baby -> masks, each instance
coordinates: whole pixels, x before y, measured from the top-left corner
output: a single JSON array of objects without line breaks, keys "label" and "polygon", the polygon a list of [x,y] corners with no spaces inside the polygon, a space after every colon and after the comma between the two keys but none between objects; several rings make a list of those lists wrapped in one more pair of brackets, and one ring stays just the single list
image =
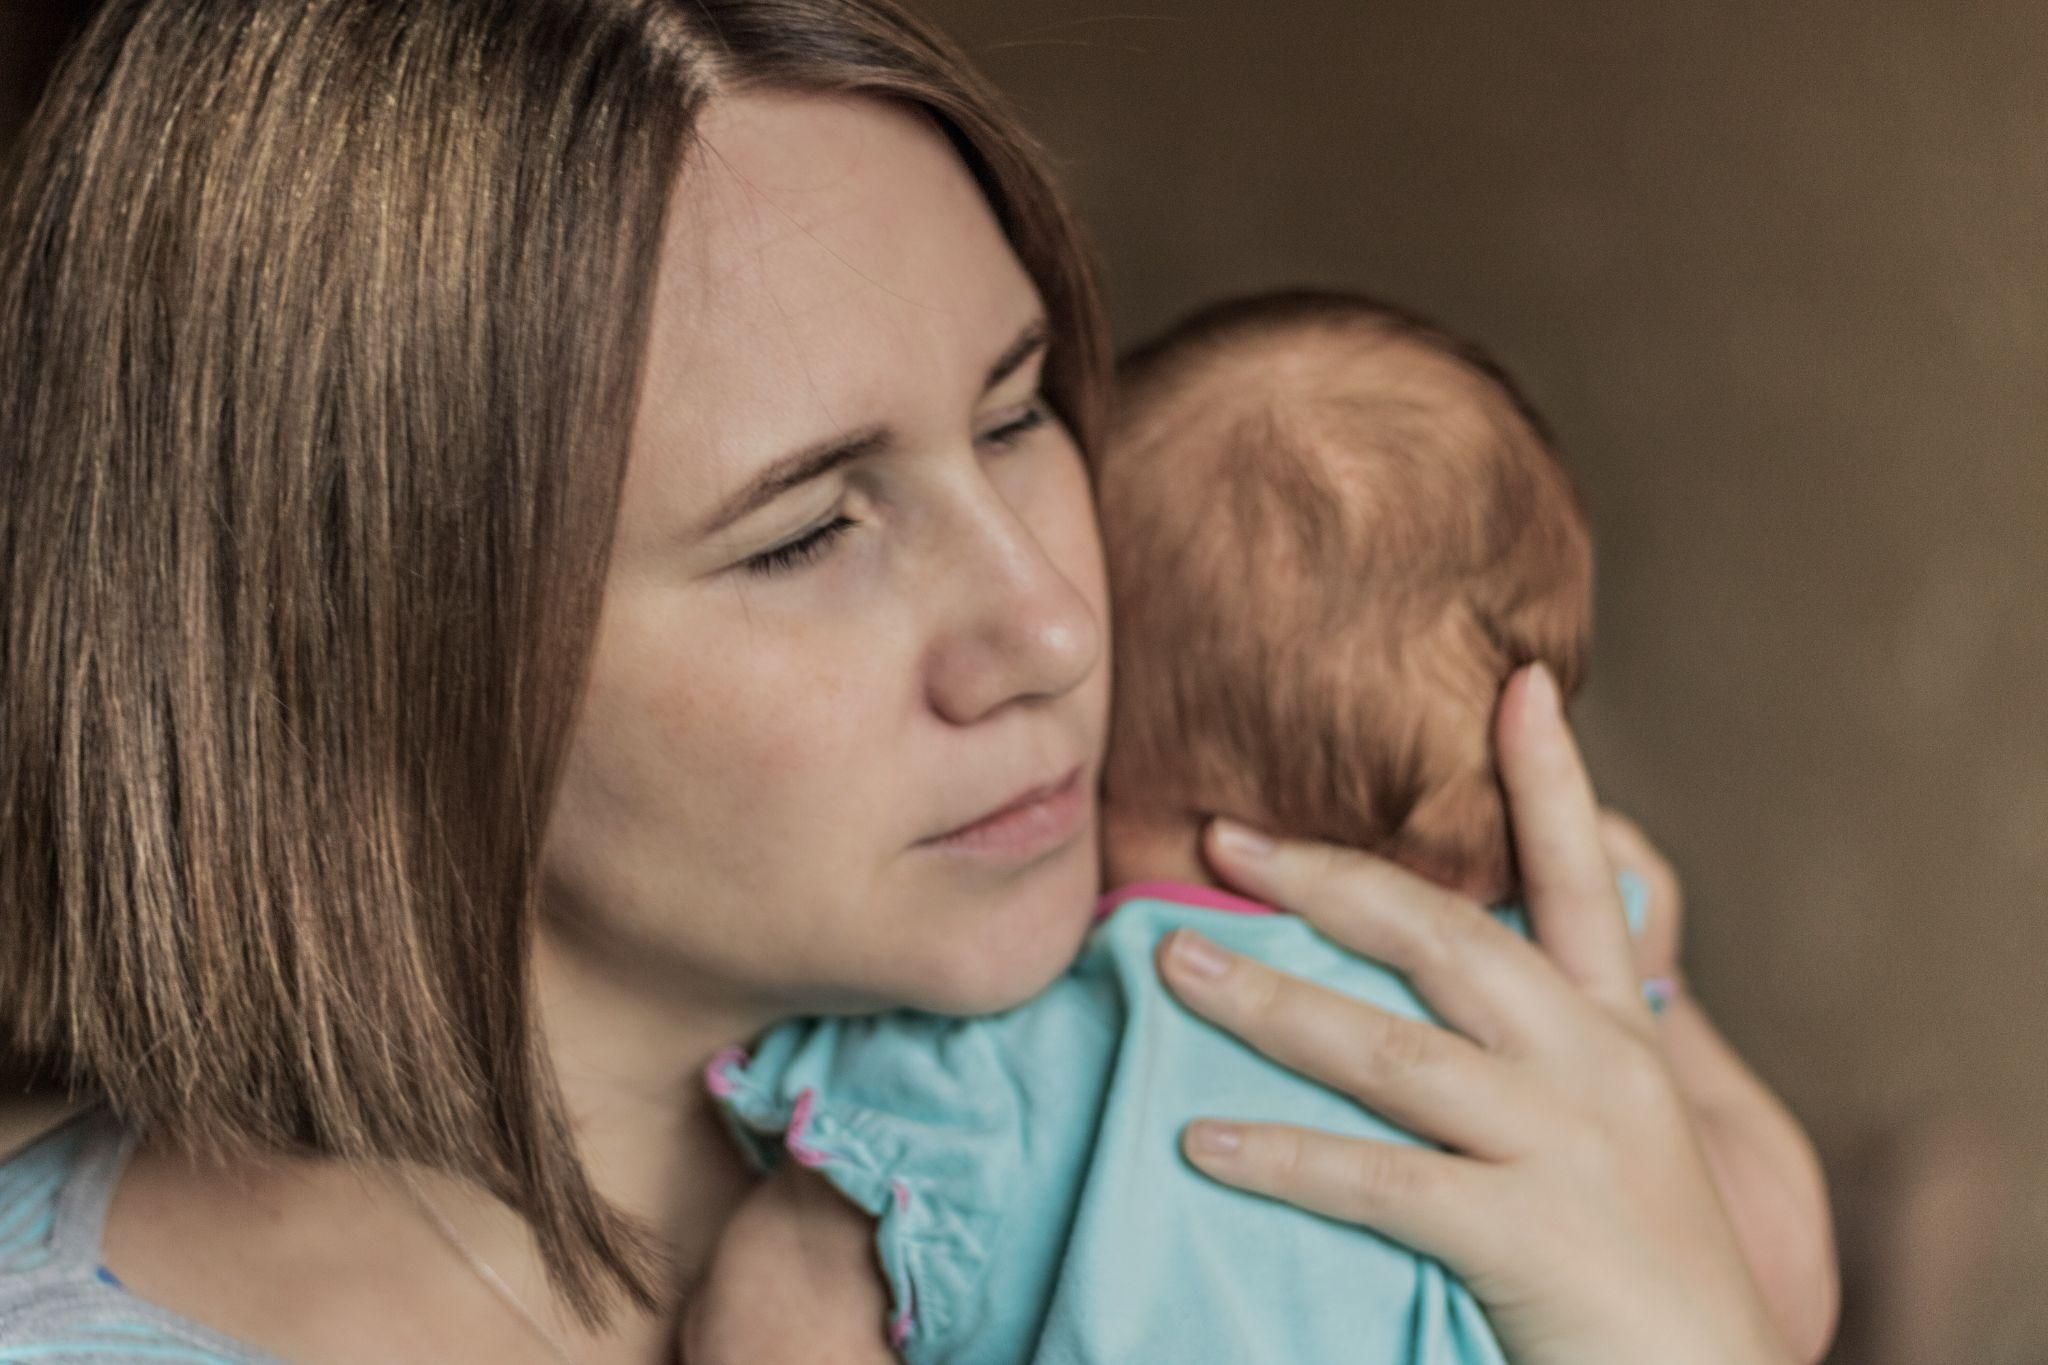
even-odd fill
[{"label": "baby", "polygon": [[1099,474],[1099,500],[1110,572],[1116,685],[1103,810],[1108,883],[1205,879],[1197,838],[1209,815],[1374,852],[1486,903],[1506,900],[1516,887],[1505,806],[1491,756],[1491,721],[1501,685],[1518,666],[1543,661],[1569,697],[1583,676],[1591,629],[1592,548],[1584,517],[1539,422],[1502,373],[1480,354],[1420,321],[1378,304],[1332,295],[1289,294],[1249,298],[1206,309],[1125,360],[1121,423]]},{"label": "baby", "polygon": [[[1248,1115],[1379,1140],[1415,1142],[1354,1104],[1267,1061],[1185,1012],[1157,981],[1152,953],[1172,929],[1192,925],[1226,946],[1411,1018],[1429,1015],[1396,974],[1330,946],[1300,920],[1220,891],[1204,870],[1198,835],[1211,816],[1369,850],[1488,904],[1520,928],[1510,831],[1489,741],[1497,693],[1515,668],[1541,660],[1569,695],[1583,675],[1590,634],[1592,551],[1583,514],[1539,420],[1491,361],[1417,318],[1349,295],[1281,294],[1230,302],[1198,313],[1125,361],[1121,421],[1098,472],[1113,599],[1116,685],[1102,817],[1110,894],[1076,964],[1041,996],[1005,1014],[967,1020],[903,1014],[793,1023],[712,1064],[707,1080],[750,1154],[765,1167],[793,1158],[869,1217],[874,1257],[831,1261],[832,1198],[816,1180],[773,1197],[788,1249],[823,1270],[790,1310],[827,1316],[885,1299],[888,1346],[909,1362],[1500,1362],[1503,1356],[1477,1303],[1440,1265],[1372,1234],[1230,1190],[1191,1171],[1177,1154],[1181,1128],[1197,1115]],[[1738,1097],[1756,1122],[1701,1128],[1731,1207],[1765,1199],[1786,1119],[1759,1087]],[[1718,1054],[1702,1063],[1718,1095],[1733,1095],[1740,1064]]]}]

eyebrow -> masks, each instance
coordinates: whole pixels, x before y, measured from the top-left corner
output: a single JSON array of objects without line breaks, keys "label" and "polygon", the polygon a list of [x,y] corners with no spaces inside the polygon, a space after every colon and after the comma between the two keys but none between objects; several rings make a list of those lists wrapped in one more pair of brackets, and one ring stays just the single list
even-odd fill
[{"label": "eyebrow", "polygon": [[[721,504],[705,524],[705,536],[723,530],[793,489],[888,447],[894,435],[886,426],[874,425],[825,439],[775,460]],[[1044,317],[1032,320],[989,366],[982,388],[983,395],[1000,385],[1048,347],[1049,335]]]}]

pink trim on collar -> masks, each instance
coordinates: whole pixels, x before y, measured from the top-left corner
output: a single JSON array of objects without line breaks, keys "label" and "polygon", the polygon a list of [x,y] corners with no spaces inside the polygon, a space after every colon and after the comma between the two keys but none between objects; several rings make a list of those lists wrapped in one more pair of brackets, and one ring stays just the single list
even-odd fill
[{"label": "pink trim on collar", "polygon": [[1164,880],[1131,884],[1104,895],[1097,904],[1096,921],[1100,921],[1128,902],[1139,899],[1150,899],[1238,914],[1269,915],[1283,913],[1274,907],[1243,898],[1217,888],[1176,881]]}]

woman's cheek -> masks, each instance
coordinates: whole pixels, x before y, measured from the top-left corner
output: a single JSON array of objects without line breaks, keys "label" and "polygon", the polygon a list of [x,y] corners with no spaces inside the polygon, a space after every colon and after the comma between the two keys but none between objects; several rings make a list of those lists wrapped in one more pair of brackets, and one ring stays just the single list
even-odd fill
[{"label": "woman's cheek", "polygon": [[1106,627],[1108,590],[1100,522],[1084,457],[1062,431],[1063,451],[1052,472],[1048,524],[1040,534],[1071,582],[1088,599],[1098,618]]},{"label": "woman's cheek", "polygon": [[1067,464],[1059,488],[1058,512],[1048,533],[1049,551],[1087,602],[1096,620],[1100,653],[1097,669],[1088,683],[1097,726],[1106,728],[1112,652],[1108,584],[1100,522],[1085,464],[1076,449]]},{"label": "woman's cheek", "polygon": [[646,700],[657,731],[649,755],[681,786],[692,820],[741,842],[795,838],[813,846],[830,844],[838,833],[873,813],[874,784],[889,767],[884,724],[871,703],[878,681],[855,669],[874,657],[839,640],[808,637],[776,641],[764,631],[741,631],[707,642],[698,667],[679,666]]}]

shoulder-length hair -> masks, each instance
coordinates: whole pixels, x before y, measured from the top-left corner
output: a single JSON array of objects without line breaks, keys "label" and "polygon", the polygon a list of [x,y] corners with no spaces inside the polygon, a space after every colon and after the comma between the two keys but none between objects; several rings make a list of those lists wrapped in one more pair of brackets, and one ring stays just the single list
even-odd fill
[{"label": "shoulder-length hair", "polygon": [[1100,426],[1107,349],[1090,259],[1038,148],[953,45],[884,0],[111,0],[67,55],[19,146],[0,226],[0,1035],[139,1125],[220,1154],[269,1149],[430,1163],[476,1180],[529,1220],[564,1295],[595,1319],[620,1287],[645,1308],[663,1299],[647,1238],[595,1193],[577,1156],[532,1018],[527,979],[543,830],[581,690],[612,536],[666,207],[705,103],[739,87],[870,94],[922,108],[943,128],[984,191],[1051,311],[1051,396],[1086,447]]}]

